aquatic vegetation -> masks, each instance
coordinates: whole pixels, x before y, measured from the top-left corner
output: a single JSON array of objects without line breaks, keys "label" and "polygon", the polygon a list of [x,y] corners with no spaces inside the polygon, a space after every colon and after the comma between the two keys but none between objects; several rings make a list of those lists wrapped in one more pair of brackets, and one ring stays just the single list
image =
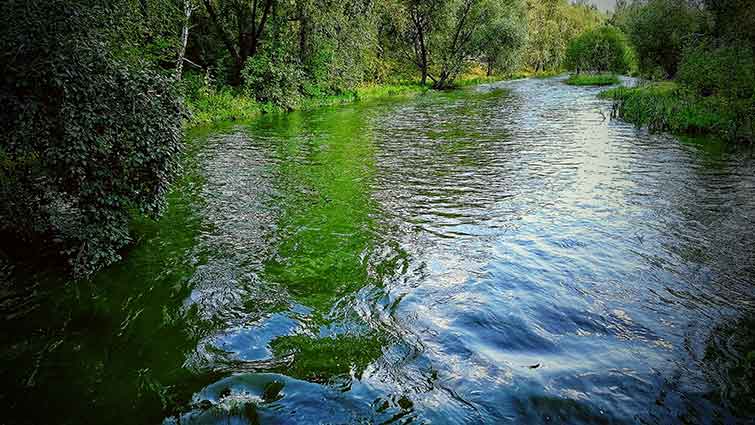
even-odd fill
[{"label": "aquatic vegetation", "polygon": [[715,134],[730,140],[751,139],[753,134],[753,101],[737,101],[719,96],[702,97],[672,82],[665,83],[651,83],[632,88],[620,87],[600,93],[599,97],[615,101],[613,114],[641,127],[646,127],[653,131],[668,131],[687,134]]},{"label": "aquatic vegetation", "polygon": [[617,75],[611,74],[572,74],[565,82],[566,84],[578,86],[603,86],[619,84],[621,83]]}]

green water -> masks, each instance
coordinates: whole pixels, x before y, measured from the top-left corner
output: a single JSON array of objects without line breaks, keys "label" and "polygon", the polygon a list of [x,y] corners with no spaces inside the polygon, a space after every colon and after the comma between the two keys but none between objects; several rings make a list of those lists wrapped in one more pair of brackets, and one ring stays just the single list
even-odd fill
[{"label": "green water", "polygon": [[753,165],[751,151],[648,134],[620,122],[601,119],[611,104],[595,99],[595,90],[568,86],[554,79],[520,81],[462,91],[265,116],[253,122],[202,130],[190,135],[184,174],[171,193],[169,211],[157,222],[134,222],[137,241],[120,262],[87,282],[67,282],[40,264],[17,263],[11,251],[3,259],[0,311],[4,317],[1,343],[4,423],[223,423],[636,423],[745,421],[748,414],[747,365],[735,323],[748,323],[753,297]]}]

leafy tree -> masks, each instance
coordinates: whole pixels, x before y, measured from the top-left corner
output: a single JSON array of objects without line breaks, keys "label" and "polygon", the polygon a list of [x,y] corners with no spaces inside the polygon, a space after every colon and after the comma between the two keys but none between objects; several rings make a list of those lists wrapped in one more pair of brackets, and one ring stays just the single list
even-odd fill
[{"label": "leafy tree", "polygon": [[755,3],[751,0],[702,0],[706,10],[711,14],[713,22],[713,30],[711,35],[716,38],[724,38],[730,40],[740,40],[748,42],[752,48],[755,48]]},{"label": "leafy tree", "polygon": [[470,59],[481,54],[482,48],[481,41],[484,40],[483,33],[486,28],[492,25],[502,11],[501,6],[506,2],[490,0],[460,0],[450,2],[449,9],[438,28],[443,29],[434,33],[432,41],[435,46],[436,54],[438,61],[437,68],[438,76],[433,79],[433,87],[442,89],[450,86],[453,82],[465,69]]},{"label": "leafy tree", "polygon": [[676,75],[685,45],[691,41],[695,35],[705,31],[705,16],[699,8],[691,6],[687,0],[651,0],[627,10],[627,15],[623,17],[625,29],[636,51],[641,72],[647,75],[673,78]]},{"label": "leafy tree", "polygon": [[628,73],[634,66],[634,55],[624,34],[618,29],[610,25],[606,25],[586,32],[571,41],[567,49],[565,61],[567,68],[578,73],[582,71],[595,72],[611,72],[621,74]]},{"label": "leafy tree", "polygon": [[487,75],[491,76],[496,69],[507,71],[513,71],[519,64],[518,60],[525,43],[527,34],[525,25],[526,15],[525,3],[519,0],[500,4],[501,8],[480,31],[478,43],[481,49],[482,57],[487,67]]},{"label": "leafy tree", "polygon": [[229,82],[236,87],[241,84],[242,71],[246,64],[247,59],[257,53],[267,28],[268,20],[273,13],[273,6],[277,4],[277,0],[201,0],[212,23],[228,53],[232,61],[230,78]]},{"label": "leafy tree", "polygon": [[129,242],[128,223],[134,211],[154,216],[161,212],[170,179],[178,169],[178,156],[181,149],[181,113],[169,81],[143,63],[138,67],[136,59],[127,60],[130,35],[117,31],[129,27],[128,19],[137,15],[129,2],[112,2],[106,6],[95,0],[11,0],[0,5],[0,71],[4,77],[0,85],[0,118],[6,127],[0,136],[0,213],[1,230],[27,243],[36,242],[52,247],[64,255],[76,275],[85,275],[118,259],[118,251]]},{"label": "leafy tree", "polygon": [[522,31],[513,18],[517,12],[516,4],[520,4],[518,0],[495,1],[491,0],[408,0],[399,2],[394,9],[393,22],[394,45],[401,52],[404,59],[413,64],[420,73],[422,84],[429,78],[433,83],[433,87],[441,89],[451,86],[456,78],[468,67],[471,61],[486,57],[492,66],[496,60],[501,61],[508,46],[513,51],[521,37]]},{"label": "leafy tree", "polygon": [[598,25],[603,18],[599,11],[593,7],[582,4],[573,5],[564,0],[527,0],[528,39],[526,49],[526,62],[534,71],[559,69],[562,64],[569,41],[585,31]]},{"label": "leafy tree", "polygon": [[704,40],[686,47],[679,69],[678,81],[698,94],[703,96],[720,95],[730,99],[745,100],[752,99],[755,94],[755,64],[752,47],[745,43],[719,44],[711,40]]}]

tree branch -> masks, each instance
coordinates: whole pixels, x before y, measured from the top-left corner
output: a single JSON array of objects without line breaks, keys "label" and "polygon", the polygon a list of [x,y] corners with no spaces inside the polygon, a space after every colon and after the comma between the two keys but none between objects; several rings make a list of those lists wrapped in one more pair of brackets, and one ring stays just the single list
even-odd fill
[{"label": "tree branch", "polygon": [[233,45],[233,44],[223,28],[218,18],[216,11],[212,5],[211,0],[203,0],[206,9],[216,29],[227,49],[233,58],[238,62],[240,61],[240,57],[238,52]]}]

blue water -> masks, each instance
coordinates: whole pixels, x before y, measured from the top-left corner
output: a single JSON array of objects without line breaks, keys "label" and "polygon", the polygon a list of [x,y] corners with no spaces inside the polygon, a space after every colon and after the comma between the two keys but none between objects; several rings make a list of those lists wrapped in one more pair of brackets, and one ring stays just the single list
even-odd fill
[{"label": "blue water", "polygon": [[[136,336],[120,340],[123,362],[137,362],[156,377],[124,397],[103,388],[99,406],[138,412],[122,422],[154,421],[169,424],[327,424],[378,423],[424,424],[531,423],[605,424],[752,423],[752,381],[742,367],[751,340],[755,294],[755,162],[750,148],[651,134],[610,117],[611,103],[596,99],[597,89],[567,86],[559,79],[507,81],[464,91],[272,116],[207,135],[196,166],[202,179],[190,204],[201,229],[192,243],[172,253],[173,262],[158,261],[134,282],[129,294],[114,296],[120,320],[141,308],[145,317],[125,324]],[[105,386],[129,381],[129,371],[107,373],[117,360],[94,354],[105,373],[90,372]],[[87,400],[77,399],[58,422],[77,423],[71,412],[83,410]],[[189,264],[183,279],[162,277],[178,264]],[[67,334],[67,341],[86,338],[92,348],[91,329],[84,324],[81,336]],[[164,339],[144,331],[152,326],[166,330]],[[146,244],[172,246],[159,234]],[[66,391],[67,385],[50,377],[50,386]],[[117,272],[127,275],[135,266],[127,261]],[[33,394],[52,397],[56,390],[49,388]],[[163,402],[140,401],[156,393]],[[85,413],[81,422],[99,422]],[[115,324],[102,332],[117,335]],[[175,292],[158,289],[177,284]]]}]

